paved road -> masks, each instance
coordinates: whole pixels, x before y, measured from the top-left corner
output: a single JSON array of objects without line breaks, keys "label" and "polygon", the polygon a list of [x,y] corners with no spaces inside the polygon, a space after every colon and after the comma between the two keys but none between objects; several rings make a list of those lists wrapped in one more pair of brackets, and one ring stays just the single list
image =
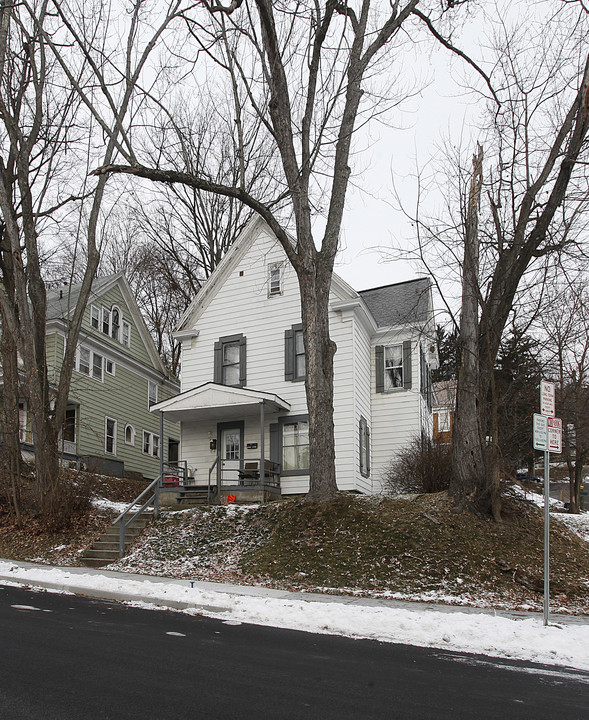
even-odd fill
[{"label": "paved road", "polygon": [[150,611],[84,598],[0,587],[0,719],[13,720],[39,718],[43,720],[162,719],[236,719],[292,720],[301,718],[348,719],[396,718],[489,720],[498,718],[578,720],[589,718],[589,674],[518,662],[494,661],[484,657],[247,625],[232,625],[216,620],[163,611]]}]

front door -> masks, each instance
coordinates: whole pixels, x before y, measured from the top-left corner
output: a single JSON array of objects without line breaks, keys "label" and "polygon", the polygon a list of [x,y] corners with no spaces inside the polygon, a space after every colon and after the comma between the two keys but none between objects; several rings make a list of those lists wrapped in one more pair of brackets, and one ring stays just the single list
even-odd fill
[{"label": "front door", "polygon": [[218,425],[219,463],[222,483],[238,484],[238,471],[242,467],[244,422],[237,422],[235,423],[222,423]]}]

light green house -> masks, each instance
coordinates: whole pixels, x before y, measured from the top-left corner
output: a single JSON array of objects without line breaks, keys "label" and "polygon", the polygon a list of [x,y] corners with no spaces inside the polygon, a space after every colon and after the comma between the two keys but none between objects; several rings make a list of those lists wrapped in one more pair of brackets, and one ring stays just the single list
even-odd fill
[{"label": "light green house", "polygon": [[[65,426],[62,434],[61,449],[65,461],[75,461],[89,470],[122,476],[126,473],[140,474],[149,480],[158,477],[160,470],[160,453],[165,463],[178,460],[179,425],[165,420],[161,438],[159,415],[150,411],[151,406],[178,393],[180,385],[165,369],[124,275],[120,273],[96,279],[84,316],[77,349]],[[47,298],[47,358],[51,382],[56,382],[63,357],[68,317],[72,314],[80,289],[77,284],[50,291]],[[24,448],[33,443],[25,401],[20,406],[21,440]]]}]

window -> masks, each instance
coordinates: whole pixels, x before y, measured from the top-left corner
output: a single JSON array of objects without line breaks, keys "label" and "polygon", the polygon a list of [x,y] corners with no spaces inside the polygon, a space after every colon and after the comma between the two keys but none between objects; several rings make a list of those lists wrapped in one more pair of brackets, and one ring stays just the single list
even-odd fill
[{"label": "window", "polygon": [[119,340],[120,320],[120,311],[118,307],[113,307],[111,313],[111,320],[110,333],[112,338],[118,341]]},{"label": "window", "polygon": [[246,339],[242,334],[230,336],[222,337],[215,343],[214,350],[214,382],[220,384],[231,386],[245,387],[246,381]]},{"label": "window", "polygon": [[76,370],[81,373],[101,381],[103,380],[103,364],[104,360],[103,356],[95,352],[84,346],[80,346],[77,353]]},{"label": "window", "polygon": [[359,448],[360,470],[362,476],[369,477],[370,473],[370,433],[366,419],[361,416],[359,423]]},{"label": "window", "polygon": [[268,266],[268,296],[270,297],[282,294],[282,285],[283,263],[273,263]]},{"label": "window", "polygon": [[128,322],[122,321],[122,344],[126,347],[130,347],[130,343],[131,327]]},{"label": "window", "polygon": [[100,321],[100,312],[99,308],[95,306],[91,306],[91,326],[96,329],[99,329]]},{"label": "window", "polygon": [[117,420],[107,417],[105,419],[105,452],[109,454],[116,454],[116,438]]},{"label": "window", "polygon": [[134,446],[135,442],[135,430],[132,424],[127,424],[125,427],[125,444]]},{"label": "window", "polygon": [[157,404],[158,400],[158,388],[157,383],[152,381],[148,381],[148,407]]},{"label": "window", "polygon": [[447,409],[440,409],[437,413],[438,425],[438,429],[437,427],[439,433],[445,432],[449,432],[451,428],[450,423],[450,411]]},{"label": "window", "polygon": [[78,359],[78,371],[89,376],[90,374],[90,367],[91,351],[83,346],[79,348]]},{"label": "window", "polygon": [[109,359],[105,359],[105,369],[106,373],[114,376],[115,374],[115,365],[113,361]]},{"label": "window", "polygon": [[385,392],[393,388],[403,387],[403,358],[402,345],[394,345],[384,347],[384,380]]},{"label": "window", "polygon": [[295,421],[291,421],[284,419],[282,427],[282,467],[283,473],[296,473],[309,468],[309,438],[308,421],[299,420]]},{"label": "window", "polygon": [[303,335],[302,324],[294,325],[290,330],[285,331],[285,380],[290,381],[299,381],[305,379],[306,371],[306,364],[305,351],[303,341]]},{"label": "window", "polygon": [[64,441],[75,443],[76,439],[76,408],[71,406],[66,408],[66,413],[62,436]]},{"label": "window", "polygon": [[375,356],[376,366],[375,370],[376,380],[376,392],[383,393],[394,391],[401,388],[408,389],[412,388],[411,351],[411,341],[405,341],[402,343],[385,346],[377,346],[375,349]]},{"label": "window", "polygon": [[157,458],[159,457],[159,443],[160,439],[159,436],[147,431],[143,431],[143,452],[148,455]]},{"label": "window", "polygon": [[102,381],[103,377],[103,356],[96,353],[92,352],[92,377],[98,380]]},{"label": "window", "polygon": [[102,332],[107,335],[111,334],[110,333],[110,311],[106,308],[102,307]]}]

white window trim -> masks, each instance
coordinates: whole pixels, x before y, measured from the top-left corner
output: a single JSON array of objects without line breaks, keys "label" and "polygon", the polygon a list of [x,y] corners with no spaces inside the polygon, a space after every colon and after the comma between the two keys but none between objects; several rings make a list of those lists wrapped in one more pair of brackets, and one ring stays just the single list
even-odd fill
[{"label": "white window trim", "polygon": [[[122,321],[123,315],[119,306],[115,304],[111,307],[110,314],[109,337],[117,342],[121,343],[122,329]],[[113,327],[113,323],[112,318],[115,311],[118,313],[118,329],[116,335],[116,337],[112,335]]]},{"label": "white window trim", "polygon": [[[90,310],[90,324],[93,329],[100,330],[101,328],[101,323],[102,317],[100,308],[94,305],[91,305]],[[95,325],[93,324],[94,316],[96,313],[96,320],[97,324]]]},{"label": "white window trim", "polygon": [[[81,374],[98,382],[104,383],[105,363],[105,356],[97,352],[85,345],[82,345],[77,347],[74,369]],[[89,373],[80,370],[80,363],[81,351],[82,349],[87,350],[89,354]],[[94,364],[94,356],[96,355],[102,358],[101,369],[101,378],[96,378],[93,372]]]},{"label": "white window trim", "polygon": [[[398,391],[404,389],[405,371],[403,349],[403,343],[392,343],[384,346],[383,367],[384,376],[383,379],[383,387],[385,393]],[[387,388],[387,368],[401,368],[401,384],[397,386],[392,386]],[[399,347],[401,351],[401,361],[399,365],[387,365],[386,358],[386,352],[387,348],[392,348],[394,347]]]},{"label": "white window trim", "polygon": [[[272,297],[281,296],[283,293],[283,286],[284,266],[284,262],[277,262],[268,264],[268,297]],[[278,286],[277,289],[273,290],[272,280],[272,276],[275,271],[279,272]]]},{"label": "white window trim", "polygon": [[[110,358],[104,357],[104,372],[109,375],[114,376],[116,375],[116,363]],[[112,367],[112,371],[108,371],[108,363],[111,363]]]},{"label": "white window trim", "polygon": [[[106,454],[111,455],[116,455],[117,451],[117,428],[118,424],[116,419],[106,416],[105,416],[104,449]],[[114,423],[114,432],[112,436],[113,440],[113,447],[112,451],[107,449],[107,443],[108,437],[112,437],[107,435],[107,429],[109,420]]]},{"label": "white window trim", "polygon": [[[131,324],[127,321],[123,320],[121,315],[120,330],[120,341],[123,346],[129,348],[131,347]],[[127,336],[127,342],[124,341],[125,337],[125,327],[128,331]]]},{"label": "white window trim", "polygon": [[[160,458],[161,447],[160,436],[156,434],[149,431],[143,430],[142,453],[149,457],[156,458]],[[157,449],[157,453],[154,454],[154,438],[158,438]],[[146,439],[146,435],[148,439],[148,447],[149,449],[146,453],[145,449]]]},{"label": "white window trim", "polygon": [[[135,429],[133,425],[128,422],[125,427],[124,434],[124,441],[126,445],[133,446],[135,445],[135,441],[136,433]],[[131,438],[129,442],[127,439],[127,432],[129,429],[131,432]]]},{"label": "white window trim", "polygon": [[[158,383],[152,380],[148,380],[148,411],[154,405],[158,404]],[[152,395],[151,391],[153,388],[155,391],[155,398],[152,402]]]}]

